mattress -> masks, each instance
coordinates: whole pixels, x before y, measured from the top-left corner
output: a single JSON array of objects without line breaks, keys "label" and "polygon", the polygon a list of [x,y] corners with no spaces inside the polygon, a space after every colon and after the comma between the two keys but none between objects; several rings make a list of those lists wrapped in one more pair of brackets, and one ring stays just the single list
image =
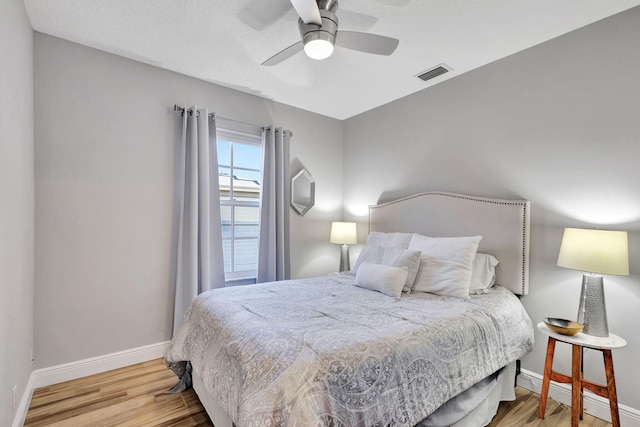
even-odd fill
[{"label": "mattress", "polygon": [[351,426],[414,426],[452,398],[530,351],[533,343],[532,324],[518,298],[505,288],[497,287],[491,293],[463,299],[420,293],[405,294],[399,299],[354,286],[352,275],[335,275],[325,277],[219,289],[201,294],[191,306],[166,355],[166,359],[177,372],[183,372],[187,360],[200,375],[204,387],[237,426],[323,426],[328,425]]}]

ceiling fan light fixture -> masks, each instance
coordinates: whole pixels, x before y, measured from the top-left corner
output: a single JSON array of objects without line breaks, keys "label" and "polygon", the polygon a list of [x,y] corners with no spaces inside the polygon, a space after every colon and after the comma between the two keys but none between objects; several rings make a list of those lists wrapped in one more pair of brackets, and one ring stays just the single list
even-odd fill
[{"label": "ceiling fan light fixture", "polygon": [[321,60],[328,58],[333,53],[334,47],[329,41],[325,40],[312,40],[305,45],[304,50],[307,56],[312,59]]},{"label": "ceiling fan light fixture", "polygon": [[336,42],[339,47],[372,54],[389,56],[396,50],[399,40],[393,38],[380,35],[355,31],[341,31],[338,36],[338,26],[339,22],[336,13],[338,6],[338,0],[290,0],[299,16],[298,27],[301,40],[279,52],[262,63],[263,66],[274,66],[303,50],[309,58],[320,60],[328,58],[332,55]]},{"label": "ceiling fan light fixture", "polygon": [[315,32],[306,34],[304,38],[304,50],[307,56],[310,58],[318,60],[326,59],[332,55],[334,48],[334,42],[335,38],[329,33],[322,31]]}]

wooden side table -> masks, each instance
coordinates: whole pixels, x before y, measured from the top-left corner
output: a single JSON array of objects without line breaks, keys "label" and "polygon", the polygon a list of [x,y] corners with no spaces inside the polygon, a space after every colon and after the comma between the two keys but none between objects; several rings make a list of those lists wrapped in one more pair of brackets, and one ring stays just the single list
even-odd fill
[{"label": "wooden side table", "polygon": [[[620,421],[612,358],[611,353],[613,349],[625,347],[627,343],[622,337],[612,334],[607,337],[596,337],[581,333],[571,336],[558,334],[549,329],[543,321],[536,325],[539,330],[549,336],[544,371],[538,417],[544,419],[550,381],[571,384],[572,389],[571,420],[571,427],[578,427],[580,421],[583,417],[583,392],[585,388],[590,391],[609,400],[613,427],[620,427]],[[603,385],[583,379],[583,354],[584,348],[602,351],[607,384]],[[572,376],[570,377],[552,370],[555,345],[557,340],[572,345]]]}]

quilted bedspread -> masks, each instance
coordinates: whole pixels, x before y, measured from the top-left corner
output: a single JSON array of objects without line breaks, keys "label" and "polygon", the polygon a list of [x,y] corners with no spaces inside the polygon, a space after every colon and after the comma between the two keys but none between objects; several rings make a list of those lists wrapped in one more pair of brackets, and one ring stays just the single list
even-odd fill
[{"label": "quilted bedspread", "polygon": [[201,294],[189,308],[165,358],[174,368],[187,360],[202,377],[206,390],[214,396],[238,427],[292,426],[414,426],[448,400],[495,371],[529,352],[534,344],[532,323],[517,297],[504,288],[498,287],[490,294],[474,296],[467,300],[421,293],[405,294],[399,299],[354,286],[352,275],[335,275],[325,277],[219,289]]}]

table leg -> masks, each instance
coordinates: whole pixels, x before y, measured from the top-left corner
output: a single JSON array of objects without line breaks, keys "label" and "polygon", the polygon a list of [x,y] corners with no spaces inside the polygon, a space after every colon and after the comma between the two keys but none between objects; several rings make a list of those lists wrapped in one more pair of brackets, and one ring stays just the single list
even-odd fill
[{"label": "table leg", "polygon": [[572,394],[571,427],[578,427],[580,419],[580,412],[582,405],[582,397],[581,393],[582,387],[582,346],[578,345],[572,344]]},{"label": "table leg", "polygon": [[611,351],[612,350],[602,350],[603,352],[604,361],[607,384],[607,389],[611,415],[613,427],[620,427],[620,421],[616,387],[615,385],[615,381]]},{"label": "table leg", "polygon": [[584,348],[580,346],[580,367],[581,365],[580,374],[580,396],[579,415],[579,419],[583,421],[584,411],[584,380],[583,382],[584,376]]},{"label": "table leg", "polygon": [[546,406],[548,398],[548,394],[551,377],[553,360],[554,354],[555,349],[556,339],[549,337],[544,368],[544,372],[541,393],[538,416],[540,419],[545,417]]}]

